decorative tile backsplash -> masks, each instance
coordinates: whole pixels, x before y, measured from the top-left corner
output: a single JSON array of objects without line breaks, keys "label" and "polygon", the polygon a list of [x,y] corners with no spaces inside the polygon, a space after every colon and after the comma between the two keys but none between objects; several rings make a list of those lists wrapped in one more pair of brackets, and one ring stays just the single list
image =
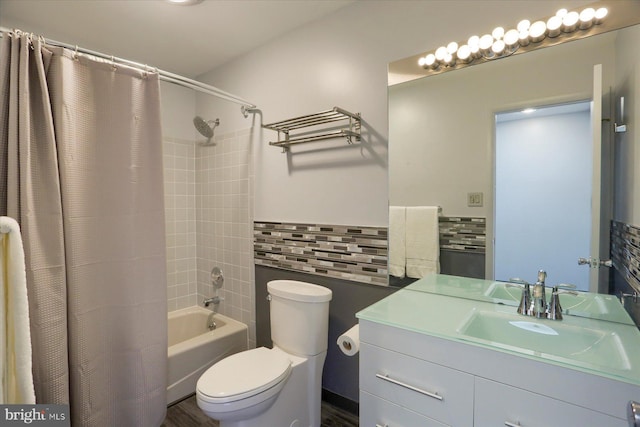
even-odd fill
[{"label": "decorative tile backsplash", "polygon": [[360,282],[387,285],[387,227],[370,227],[335,225],[324,225],[270,222],[254,222],[254,256],[256,265],[261,265]]},{"label": "decorative tile backsplash", "polygon": [[616,221],[612,221],[611,236],[611,253],[613,264],[618,271],[634,289],[640,290],[640,227]]},{"label": "decorative tile backsplash", "polygon": [[441,249],[478,253],[485,253],[486,241],[486,218],[478,217],[465,217],[439,216],[440,240],[440,245]]}]

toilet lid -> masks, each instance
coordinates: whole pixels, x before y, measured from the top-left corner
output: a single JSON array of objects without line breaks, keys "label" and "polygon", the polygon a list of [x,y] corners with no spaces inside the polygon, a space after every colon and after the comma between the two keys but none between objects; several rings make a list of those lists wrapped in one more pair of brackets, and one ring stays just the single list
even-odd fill
[{"label": "toilet lid", "polygon": [[283,354],[263,347],[234,354],[213,365],[198,379],[197,388],[200,393],[221,403],[243,399],[257,394],[272,387],[287,377],[291,369],[291,360]]}]

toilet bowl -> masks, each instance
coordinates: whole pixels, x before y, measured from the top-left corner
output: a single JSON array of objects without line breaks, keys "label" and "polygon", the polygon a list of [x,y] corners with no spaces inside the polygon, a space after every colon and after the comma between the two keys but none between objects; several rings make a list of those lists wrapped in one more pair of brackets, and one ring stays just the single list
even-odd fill
[{"label": "toilet bowl", "polygon": [[197,393],[197,404],[208,416],[223,421],[233,421],[244,418],[251,418],[269,408],[274,402],[277,396],[284,386],[292,370],[292,362],[283,352],[275,351],[262,347],[232,355],[224,359],[207,370],[199,379],[196,387]]},{"label": "toilet bowl", "polygon": [[274,344],[272,349],[262,347],[234,354],[213,365],[198,380],[196,388],[197,403],[203,412],[212,418],[220,421],[220,427],[259,427],[272,426],[285,427],[320,426],[321,385],[322,371],[327,349],[328,327],[328,307],[332,295],[331,290],[320,286],[296,281],[278,280],[269,282],[267,286],[269,292],[272,339]]}]

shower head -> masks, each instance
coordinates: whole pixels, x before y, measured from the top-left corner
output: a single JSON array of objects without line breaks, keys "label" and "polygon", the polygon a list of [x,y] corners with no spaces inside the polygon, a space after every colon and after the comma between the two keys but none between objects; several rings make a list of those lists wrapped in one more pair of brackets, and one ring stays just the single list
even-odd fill
[{"label": "shower head", "polygon": [[220,123],[219,119],[206,121],[200,116],[196,116],[193,120],[194,125],[198,132],[210,140],[214,134],[214,130]]}]

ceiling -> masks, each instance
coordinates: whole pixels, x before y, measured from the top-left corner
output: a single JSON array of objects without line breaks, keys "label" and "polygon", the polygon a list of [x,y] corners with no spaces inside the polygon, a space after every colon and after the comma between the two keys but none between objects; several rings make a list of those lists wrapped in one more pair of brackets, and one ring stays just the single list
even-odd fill
[{"label": "ceiling", "polygon": [[356,0],[207,0],[192,6],[175,5],[162,0],[0,0],[0,26],[38,32],[47,38],[138,62],[189,77],[194,77],[219,66],[303,25],[339,10]]}]

